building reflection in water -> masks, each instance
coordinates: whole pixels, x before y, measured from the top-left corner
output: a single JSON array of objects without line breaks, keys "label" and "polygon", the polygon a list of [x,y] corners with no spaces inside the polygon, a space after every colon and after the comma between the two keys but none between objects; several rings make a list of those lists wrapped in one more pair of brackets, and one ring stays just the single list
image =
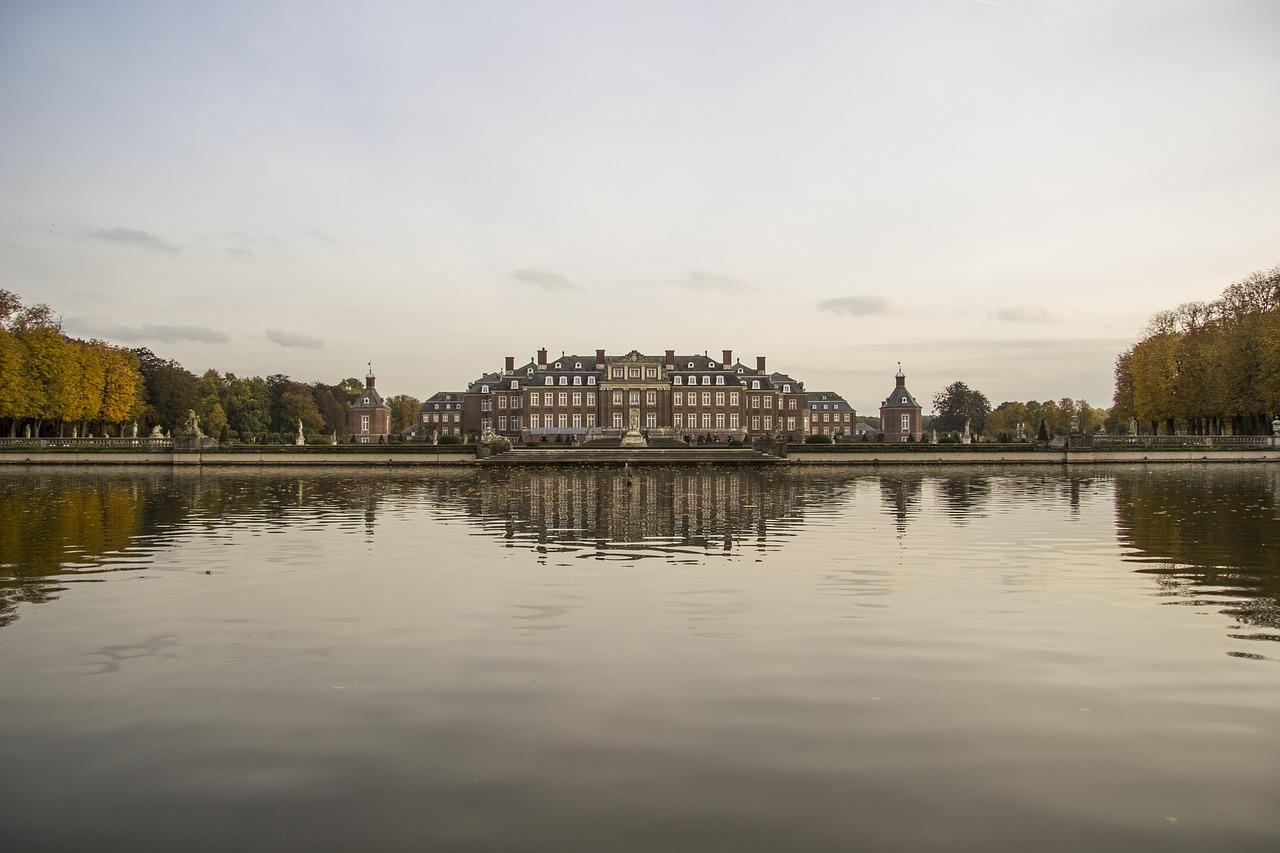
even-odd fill
[{"label": "building reflection in water", "polygon": [[713,554],[732,556],[777,550],[806,528],[847,523],[856,493],[879,494],[880,514],[891,519],[902,542],[914,521],[930,513],[964,526],[987,514],[1026,505],[1066,508],[1073,518],[1100,499],[1114,504],[1115,529],[1097,529],[1097,537],[1115,537],[1141,572],[1152,575],[1173,604],[1215,605],[1238,621],[1250,639],[1280,640],[1280,471],[1268,465],[1201,465],[1111,468],[1066,472],[1053,468],[1008,470],[906,469],[867,472],[705,467],[639,468],[630,477],[620,468],[469,469],[405,475],[341,471],[296,473],[238,471],[98,473],[9,473],[0,483],[0,626],[16,618],[20,604],[55,600],[68,584],[96,581],[103,573],[148,568],[157,554],[194,529],[215,538],[236,527],[284,530],[317,523],[372,540],[385,520],[424,514],[462,520],[511,548],[528,548],[541,560],[556,552],[605,560],[653,557],[692,564]]},{"label": "building reflection in water", "polygon": [[481,472],[473,484],[442,483],[434,486],[432,500],[438,508],[462,513],[472,522],[505,540],[511,547],[528,546],[544,551],[590,549],[598,559],[635,558],[647,553],[690,554],[774,549],[793,534],[807,506],[831,500],[844,491],[827,478],[808,478],[754,469],[642,468],[629,475],[621,468],[583,468],[567,469],[491,469]]}]

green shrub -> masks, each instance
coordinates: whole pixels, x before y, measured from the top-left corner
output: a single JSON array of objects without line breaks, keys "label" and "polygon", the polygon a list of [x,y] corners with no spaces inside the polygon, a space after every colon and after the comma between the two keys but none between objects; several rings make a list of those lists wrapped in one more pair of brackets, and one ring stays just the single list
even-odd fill
[{"label": "green shrub", "polygon": [[439,437],[437,443],[439,445],[461,445],[462,441],[461,437],[456,435],[447,434]]},{"label": "green shrub", "polygon": [[828,435],[820,434],[816,434],[807,437],[804,443],[811,445],[828,445],[833,444],[832,436]]}]

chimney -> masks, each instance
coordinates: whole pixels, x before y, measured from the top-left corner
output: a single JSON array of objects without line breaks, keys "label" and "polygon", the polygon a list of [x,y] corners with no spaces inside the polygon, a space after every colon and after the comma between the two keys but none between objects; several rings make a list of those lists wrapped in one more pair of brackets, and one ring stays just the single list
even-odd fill
[{"label": "chimney", "polygon": [[766,372],[766,356],[757,356],[757,371],[762,374]]},{"label": "chimney", "polygon": [[505,359],[505,374],[508,375],[512,374],[514,371],[514,356],[507,356]]},{"label": "chimney", "polygon": [[602,370],[605,365],[605,349],[596,349],[596,368]]},{"label": "chimney", "polygon": [[727,368],[731,366],[733,362],[732,355],[732,351],[726,348],[723,352],[722,365]]},{"label": "chimney", "polygon": [[674,369],[675,365],[675,351],[669,349],[665,351],[665,365],[667,369]]},{"label": "chimney", "polygon": [[538,350],[537,357],[537,364],[540,369],[545,369],[547,366],[547,350],[543,348]]}]

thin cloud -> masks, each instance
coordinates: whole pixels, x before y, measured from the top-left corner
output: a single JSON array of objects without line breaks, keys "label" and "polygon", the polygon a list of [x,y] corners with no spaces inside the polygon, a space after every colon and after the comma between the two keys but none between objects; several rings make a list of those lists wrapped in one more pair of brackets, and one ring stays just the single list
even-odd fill
[{"label": "thin cloud", "polygon": [[684,278],[670,281],[672,285],[691,290],[729,292],[744,292],[758,290],[755,286],[748,282],[725,275],[707,271],[694,270],[689,272]]},{"label": "thin cloud", "polygon": [[229,258],[240,259],[249,258],[253,256],[253,253],[248,250],[241,247],[225,247],[224,250]]},{"label": "thin cloud", "polygon": [[547,291],[563,290],[572,291],[579,291],[580,287],[560,274],[529,267],[514,271],[511,275],[514,280],[535,284]]},{"label": "thin cloud", "polygon": [[318,228],[310,227],[304,232],[315,239],[325,243],[332,244],[336,242],[332,237]]},{"label": "thin cloud", "polygon": [[118,324],[106,318],[94,316],[79,316],[66,319],[65,324],[74,333],[124,342],[156,342],[169,343],[185,341],[214,344],[228,343],[231,338],[228,333],[207,327],[198,326],[145,324],[134,326]]},{"label": "thin cloud", "polygon": [[1056,322],[1057,318],[1045,309],[1032,306],[1012,306],[995,310],[991,316],[998,320],[1005,322],[1050,323]]},{"label": "thin cloud", "polygon": [[319,338],[301,333],[285,331],[278,329],[267,329],[266,334],[267,339],[280,346],[313,349],[320,349],[324,347],[324,341]]},{"label": "thin cloud", "polygon": [[822,300],[816,304],[817,309],[839,315],[866,316],[883,314],[888,313],[890,305],[888,298],[880,296],[850,296]]},{"label": "thin cloud", "polygon": [[161,236],[142,230],[124,227],[116,227],[108,229],[98,229],[88,232],[90,237],[103,241],[132,246],[146,250],[164,253],[179,253],[180,248],[168,242]]}]

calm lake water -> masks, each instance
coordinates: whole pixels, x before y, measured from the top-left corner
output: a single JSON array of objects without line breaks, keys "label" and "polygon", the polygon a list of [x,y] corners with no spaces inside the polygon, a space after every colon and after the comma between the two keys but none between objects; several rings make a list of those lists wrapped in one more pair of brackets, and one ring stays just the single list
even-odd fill
[{"label": "calm lake water", "polygon": [[1086,469],[1032,468],[791,472],[723,469],[641,469],[629,485],[619,469],[354,474],[350,472],[0,472],[0,848],[14,850],[425,850],[473,851],[1280,850],[1280,466],[1191,465]]}]

